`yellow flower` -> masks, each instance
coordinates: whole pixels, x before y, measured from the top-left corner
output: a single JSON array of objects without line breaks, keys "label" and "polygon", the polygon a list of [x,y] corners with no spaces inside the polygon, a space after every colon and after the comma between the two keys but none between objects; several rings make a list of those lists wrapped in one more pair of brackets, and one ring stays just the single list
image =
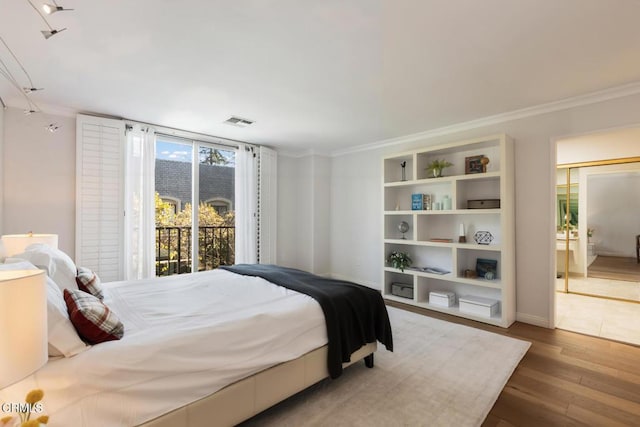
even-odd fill
[{"label": "yellow flower", "polygon": [[33,404],[43,399],[44,393],[41,389],[34,389],[36,390],[31,390],[27,395],[25,399],[26,403],[31,404]]},{"label": "yellow flower", "polygon": [[6,424],[14,418],[13,416],[6,416],[2,418],[0,418],[0,425],[4,425]]},{"label": "yellow flower", "polygon": [[48,415],[44,415],[39,417],[38,416],[37,421],[38,421],[42,424],[47,424],[49,420],[49,416]]},{"label": "yellow flower", "polygon": [[21,427],[40,427],[40,424],[38,420],[36,419],[32,420],[30,420],[25,422],[21,424]]}]

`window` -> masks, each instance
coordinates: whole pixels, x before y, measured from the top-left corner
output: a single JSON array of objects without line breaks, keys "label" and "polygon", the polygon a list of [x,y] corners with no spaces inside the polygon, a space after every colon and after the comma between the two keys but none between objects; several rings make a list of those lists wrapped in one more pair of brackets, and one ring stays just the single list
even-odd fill
[{"label": "window", "polygon": [[[76,262],[97,272],[103,281],[151,277],[159,271],[163,274],[211,269],[223,264],[238,262],[254,262],[275,263],[276,216],[276,152],[267,148],[239,143],[237,149],[223,140],[216,144],[179,137],[161,135],[156,129],[138,123],[130,125],[120,120],[78,115],[76,123],[77,150],[76,173]],[[162,190],[158,178],[164,175],[158,165],[163,160],[169,161],[172,169],[187,170],[185,176],[174,181],[185,195]],[[182,230],[180,239],[161,234],[171,227]],[[158,222],[158,205],[164,206],[165,218]],[[185,132],[170,130],[181,135],[191,135]],[[213,136],[204,138],[213,141]]]},{"label": "window", "polygon": [[221,147],[198,141],[157,135],[156,140],[155,180],[156,201],[156,275],[171,275],[212,269],[222,265],[230,265],[234,263],[235,246],[235,220],[232,208],[235,192],[235,151],[227,147]]},{"label": "window", "polygon": [[205,203],[213,208],[219,215],[223,216],[233,209],[231,209],[231,202],[226,199],[219,198],[215,199],[208,199]]},{"label": "window", "polygon": [[174,215],[178,213],[181,209],[181,204],[180,200],[169,196],[166,196],[160,195],[160,199],[163,204],[168,206],[169,209]]}]

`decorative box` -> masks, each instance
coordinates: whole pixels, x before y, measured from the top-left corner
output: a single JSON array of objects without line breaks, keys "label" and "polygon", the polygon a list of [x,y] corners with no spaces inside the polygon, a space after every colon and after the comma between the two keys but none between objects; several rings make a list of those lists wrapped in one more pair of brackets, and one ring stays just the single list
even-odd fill
[{"label": "decorative box", "polygon": [[476,200],[467,200],[467,209],[489,209],[500,208],[500,199],[480,199]]},{"label": "decorative box", "polygon": [[396,282],[391,283],[391,294],[397,296],[406,298],[413,299],[413,287],[412,285]]},{"label": "decorative box", "polygon": [[431,291],[429,294],[429,304],[433,305],[445,307],[450,307],[455,305],[456,296],[454,292],[448,291]]},{"label": "decorative box", "polygon": [[499,305],[499,301],[489,298],[468,295],[459,297],[459,306],[460,312],[471,314],[483,317],[490,317],[498,313]]},{"label": "decorative box", "polygon": [[423,210],[423,194],[412,194],[412,210]]}]

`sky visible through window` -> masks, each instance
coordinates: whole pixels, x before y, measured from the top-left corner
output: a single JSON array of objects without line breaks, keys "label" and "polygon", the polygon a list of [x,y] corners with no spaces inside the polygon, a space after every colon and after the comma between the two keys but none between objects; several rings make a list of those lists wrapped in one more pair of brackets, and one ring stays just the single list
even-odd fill
[{"label": "sky visible through window", "polygon": [[[156,159],[161,160],[167,160],[185,162],[190,163],[192,159],[192,152],[193,148],[189,145],[163,141],[158,139],[156,142]],[[216,149],[217,152],[226,162],[225,166],[235,167],[235,152],[231,150]],[[200,155],[200,162],[205,163],[206,155],[202,153]]]}]

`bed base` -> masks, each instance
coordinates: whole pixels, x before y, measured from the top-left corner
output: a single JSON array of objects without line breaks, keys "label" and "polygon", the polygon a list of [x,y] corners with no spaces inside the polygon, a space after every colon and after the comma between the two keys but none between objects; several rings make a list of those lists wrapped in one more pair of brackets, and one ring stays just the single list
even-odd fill
[{"label": "bed base", "polygon": [[[206,397],[140,425],[140,427],[195,427],[234,426],[320,381],[330,376],[327,367],[327,346],[323,346],[291,361],[274,366],[230,385]],[[367,367],[373,367],[373,354],[377,348],[375,341],[364,346],[352,354],[351,361],[342,365],[346,367],[364,358]]]}]

